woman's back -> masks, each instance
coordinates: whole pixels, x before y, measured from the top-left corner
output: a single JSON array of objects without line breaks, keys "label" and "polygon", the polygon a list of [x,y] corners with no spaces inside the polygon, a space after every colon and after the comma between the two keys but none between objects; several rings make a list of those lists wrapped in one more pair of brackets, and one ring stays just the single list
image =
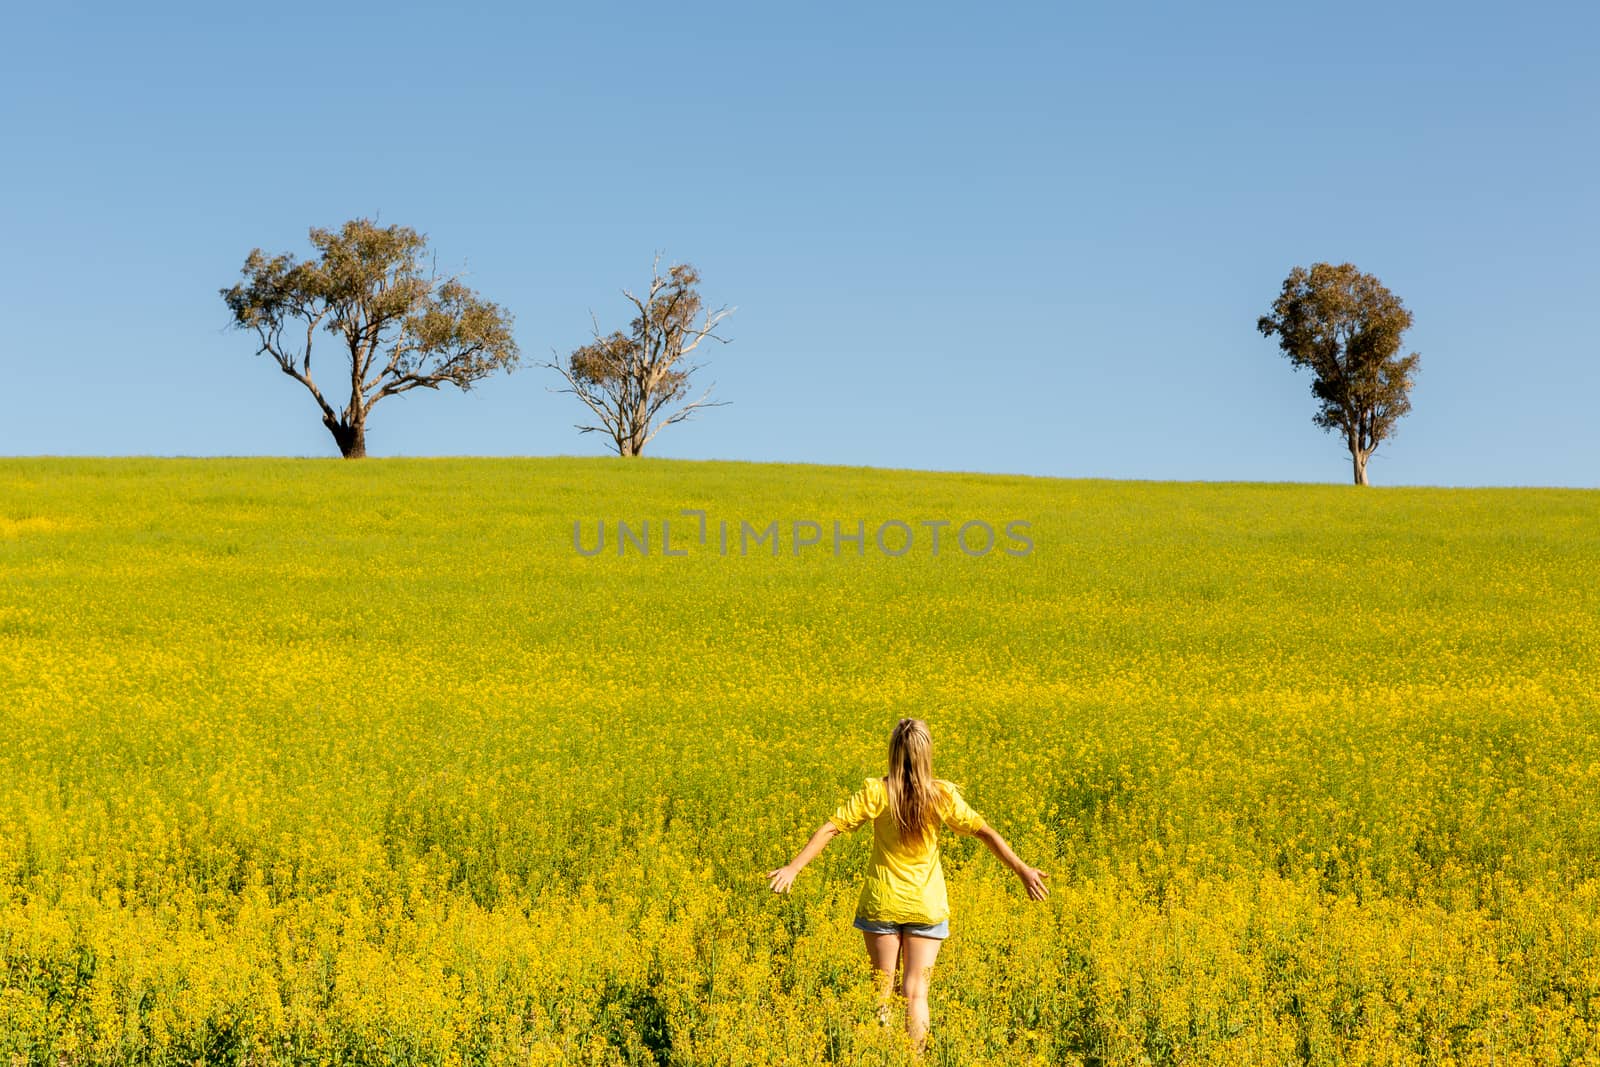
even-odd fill
[{"label": "woman's back", "polygon": [[[774,892],[787,892],[797,874],[840,832],[851,832],[869,820],[873,823],[873,853],[852,926],[862,931],[874,971],[879,977],[880,1019],[884,1019],[897,960],[904,960],[907,1032],[920,1053],[928,1030],[927,984],[943,938],[948,936],[948,906],[936,834],[940,824],[958,833],[977,836],[1022,879],[1031,899],[1045,899],[1045,872],[1026,866],[1010,849],[1001,836],[965,803],[954,783],[933,777],[931,735],[922,719],[901,718],[891,735],[888,753],[891,779],[869,778],[816,832],[791,863],[766,873]],[[909,824],[924,823],[928,833],[903,840],[897,811]]]},{"label": "woman's back", "polygon": [[[870,778],[830,818],[842,832],[851,832],[870,819],[873,824],[873,849],[856,917],[875,921],[935,924],[948,918],[949,910],[937,840],[937,827],[932,827],[922,840],[903,841],[884,778]],[[986,826],[984,819],[964,801],[954,783],[935,779],[937,801],[934,808],[939,823],[958,833],[975,835]]]}]

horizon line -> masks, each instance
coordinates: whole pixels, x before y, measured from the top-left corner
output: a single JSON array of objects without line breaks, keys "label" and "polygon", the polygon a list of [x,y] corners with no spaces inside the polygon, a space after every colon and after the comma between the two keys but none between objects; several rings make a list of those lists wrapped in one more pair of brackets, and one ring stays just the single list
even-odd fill
[{"label": "horizon line", "polygon": [[1600,491],[1600,485],[1578,485],[1545,483],[1477,484],[1412,482],[1358,486],[1346,481],[1312,481],[1292,479],[1182,478],[1121,477],[1101,475],[1055,475],[971,469],[900,467],[793,460],[763,460],[653,456],[620,456],[561,453],[551,454],[446,454],[366,456],[354,461],[335,455],[279,454],[205,454],[169,453],[86,454],[37,453],[0,455],[0,463],[22,460],[83,461],[158,460],[216,461],[285,460],[347,464],[389,460],[410,461],[469,460],[499,461],[570,460],[597,462],[627,462],[737,465],[770,467],[795,466],[893,473],[960,475],[1054,481],[1088,481],[1148,484],[1348,487],[1352,489],[1525,490],[1531,489],[1588,492]]}]

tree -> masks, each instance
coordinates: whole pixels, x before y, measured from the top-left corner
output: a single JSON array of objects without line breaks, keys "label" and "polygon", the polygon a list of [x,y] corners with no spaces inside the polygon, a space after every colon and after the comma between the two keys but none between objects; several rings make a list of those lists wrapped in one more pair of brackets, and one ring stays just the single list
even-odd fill
[{"label": "tree", "polygon": [[622,292],[638,311],[626,332],[616,331],[602,338],[596,321],[593,330],[594,341],[573,351],[564,365],[554,362],[543,364],[561,373],[569,387],[556,391],[574,393],[599,420],[599,425],[576,425],[580,432],[608,433],[619,456],[638,456],[661,429],[691,417],[699,408],[724,405],[725,401],[709,403],[710,387],[700,398],[668,412],[664,409],[687,396],[690,377],[701,365],[685,365],[685,359],[706,338],[728,343],[713,331],[734,309],[705,310],[697,288],[701,275],[688,264],[673,265],[663,277],[657,255],[648,292],[643,300],[627,289]]},{"label": "tree", "polygon": [[[254,330],[261,342],[257,352],[271,355],[282,371],[309,389],[344,458],[364,458],[367,419],[377,401],[418,388],[451,384],[464,391],[496,370],[513,368],[520,354],[511,333],[512,315],[481,299],[455,277],[441,278],[430,268],[425,275],[421,263],[427,239],[408,227],[379,227],[366,218],[346,222],[338,232],[312,227],[309,238],[319,258],[298,263],[291,254],[268,257],[257,247],[245,261],[240,284],[220,290],[236,328]],[[311,377],[312,345],[319,325],[336,337],[349,366],[349,400],[337,412]]]},{"label": "tree", "polygon": [[1412,325],[1412,313],[1372,275],[1361,273],[1351,264],[1314,263],[1309,271],[1297,266],[1288,276],[1270,314],[1259,318],[1257,326],[1264,336],[1278,335],[1281,348],[1296,368],[1309,367],[1317,376],[1311,388],[1320,405],[1312,420],[1324,429],[1342,432],[1352,458],[1355,485],[1368,485],[1366,463],[1379,444],[1392,436],[1398,419],[1410,411],[1409,394],[1421,357],[1415,352],[1400,357],[1402,333]]}]

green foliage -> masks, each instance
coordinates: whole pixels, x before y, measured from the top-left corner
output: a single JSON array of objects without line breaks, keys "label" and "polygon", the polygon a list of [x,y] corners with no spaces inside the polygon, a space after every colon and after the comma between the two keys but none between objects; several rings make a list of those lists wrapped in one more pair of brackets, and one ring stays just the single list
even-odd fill
[{"label": "green foliage", "polygon": [[1269,315],[1258,318],[1257,328],[1264,336],[1278,336],[1281,349],[1295,367],[1311,369],[1315,376],[1311,389],[1319,404],[1312,421],[1322,428],[1343,433],[1356,464],[1357,481],[1365,485],[1365,461],[1381,442],[1392,436],[1397,421],[1410,410],[1409,394],[1420,360],[1419,354],[1399,355],[1404,331],[1412,326],[1412,313],[1372,275],[1359,272],[1352,264],[1315,263],[1309,270],[1297,267],[1291,271]]},{"label": "green foliage", "polygon": [[[290,254],[270,256],[255,248],[246,259],[239,284],[220,291],[237,328],[255,331],[261,345],[257,352],[272,355],[282,371],[305,386],[320,408],[323,420],[346,457],[364,456],[366,420],[377,401],[419,387],[436,389],[447,383],[463,390],[494,372],[514,368],[520,355],[512,333],[512,315],[481,298],[455,278],[441,278],[422,267],[427,240],[409,227],[379,227],[368,219],[356,219],[336,231],[313,227],[309,236],[318,258],[300,263]],[[349,374],[349,399],[341,406],[326,397],[311,375],[312,350],[318,328],[338,338]]]}]

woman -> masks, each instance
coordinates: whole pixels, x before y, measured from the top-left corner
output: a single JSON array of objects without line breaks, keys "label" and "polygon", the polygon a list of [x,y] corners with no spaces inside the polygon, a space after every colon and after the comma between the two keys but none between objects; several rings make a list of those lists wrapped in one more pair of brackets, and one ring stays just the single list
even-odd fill
[{"label": "woman", "polygon": [[887,1023],[890,991],[897,962],[901,967],[909,1038],[918,1052],[924,1050],[928,1028],[927,992],[932,968],[942,940],[948,936],[949,910],[936,833],[941,822],[953,831],[979,838],[1017,875],[1034,901],[1047,898],[1046,872],[1025,865],[991,826],[963,800],[954,783],[932,777],[930,732],[923,720],[904,718],[896,725],[889,742],[889,773],[881,779],[869,779],[814,834],[792,862],[767,874],[773,892],[787,892],[799,872],[839,833],[853,831],[870,817],[874,828],[872,856],[853,925],[862,931],[878,985],[880,1020]]}]

